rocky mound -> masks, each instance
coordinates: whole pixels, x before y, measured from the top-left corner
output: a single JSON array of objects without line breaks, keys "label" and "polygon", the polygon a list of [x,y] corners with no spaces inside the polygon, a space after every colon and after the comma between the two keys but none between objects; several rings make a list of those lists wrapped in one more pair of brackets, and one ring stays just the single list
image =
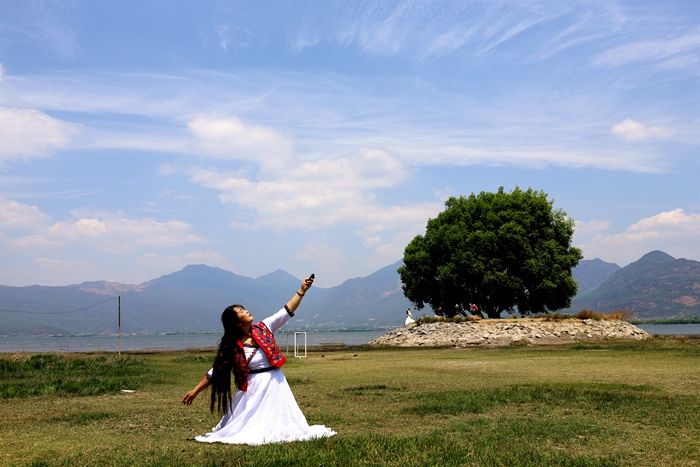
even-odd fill
[{"label": "rocky mound", "polygon": [[611,320],[572,319],[553,321],[547,321],[539,319],[516,319],[512,320],[483,320],[460,323],[444,322],[437,322],[394,329],[371,341],[369,345],[410,347],[423,346],[446,346],[461,347],[482,346],[495,347],[515,344],[534,345],[552,345],[576,342],[618,339],[642,340],[650,337],[648,333],[625,321]]}]

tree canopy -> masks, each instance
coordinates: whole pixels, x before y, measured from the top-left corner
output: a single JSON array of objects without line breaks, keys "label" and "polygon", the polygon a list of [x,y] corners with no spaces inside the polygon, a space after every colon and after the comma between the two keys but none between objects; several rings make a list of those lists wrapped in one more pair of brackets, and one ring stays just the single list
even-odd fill
[{"label": "tree canopy", "polygon": [[555,208],[544,192],[531,189],[524,191],[518,188],[509,193],[501,187],[496,193],[485,192],[467,197],[450,197],[445,204],[445,209],[436,218],[428,220],[425,235],[418,235],[406,246],[403,259],[404,265],[398,269],[406,297],[420,309],[429,304],[438,315],[453,316],[458,313],[466,314],[473,303],[490,317],[497,318],[501,313],[516,310],[522,314],[541,313],[568,307],[578,287],[570,272],[582,257],[580,249],[571,246],[574,223],[563,210]]}]

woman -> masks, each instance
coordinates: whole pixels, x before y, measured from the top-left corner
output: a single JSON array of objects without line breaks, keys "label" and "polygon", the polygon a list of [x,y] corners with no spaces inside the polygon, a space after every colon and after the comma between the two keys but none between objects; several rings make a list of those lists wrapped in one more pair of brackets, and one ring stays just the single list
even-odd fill
[{"label": "woman", "polygon": [[[336,433],[323,425],[309,426],[297,404],[283,373],[280,368],[286,360],[275,341],[273,334],[293,316],[307,290],[312,286],[313,275],[302,282],[300,289],[278,312],[259,323],[253,325],[253,315],[241,305],[230,305],[221,315],[224,331],[213,366],[192,390],[186,393],[182,400],[183,405],[190,405],[201,391],[212,385],[210,410],[216,409],[224,416],[212,432],[194,438],[198,441],[256,445],[279,442],[304,440],[332,436]],[[232,396],[231,387],[231,373],[233,373],[236,392]]]}]

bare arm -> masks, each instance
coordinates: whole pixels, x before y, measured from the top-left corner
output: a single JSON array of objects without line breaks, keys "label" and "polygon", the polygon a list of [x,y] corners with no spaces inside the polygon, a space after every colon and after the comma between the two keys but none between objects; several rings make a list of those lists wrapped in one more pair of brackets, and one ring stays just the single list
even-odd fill
[{"label": "bare arm", "polygon": [[293,314],[300,304],[303,297],[307,290],[309,290],[313,283],[314,279],[306,278],[302,283],[299,290],[290,298],[286,305],[289,312]]},{"label": "bare arm", "polygon": [[195,388],[187,392],[182,399],[182,404],[187,405],[191,405],[194,400],[200,392],[210,386],[210,380],[207,374],[205,374],[195,387]]}]

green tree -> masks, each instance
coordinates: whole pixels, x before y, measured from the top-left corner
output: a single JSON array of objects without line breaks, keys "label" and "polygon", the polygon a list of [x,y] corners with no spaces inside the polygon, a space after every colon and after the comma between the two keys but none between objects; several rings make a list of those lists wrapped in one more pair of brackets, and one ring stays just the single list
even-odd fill
[{"label": "green tree", "polygon": [[582,257],[580,249],[571,246],[574,225],[563,210],[553,208],[553,204],[542,191],[514,189],[510,194],[501,187],[496,193],[483,192],[467,197],[452,197],[445,202],[446,209],[435,218],[428,221],[425,235],[418,235],[405,247],[404,264],[399,270],[405,296],[420,309],[429,304],[437,314],[448,316],[468,312],[470,304],[477,304],[490,318],[498,318],[502,312],[517,310],[522,314],[541,313],[568,307],[578,287],[570,272]]}]

